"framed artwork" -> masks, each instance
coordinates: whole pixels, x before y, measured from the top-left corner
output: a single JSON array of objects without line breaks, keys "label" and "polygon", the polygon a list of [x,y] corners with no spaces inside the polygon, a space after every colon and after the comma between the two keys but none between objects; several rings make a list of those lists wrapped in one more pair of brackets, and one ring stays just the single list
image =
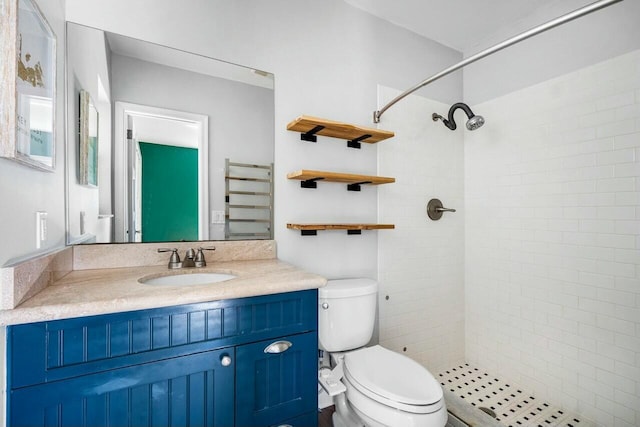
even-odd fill
[{"label": "framed artwork", "polygon": [[0,61],[0,85],[2,89],[0,96],[0,155],[42,170],[53,171],[55,167],[55,117],[56,95],[56,36],[33,0],[5,0],[5,11],[0,18],[0,41],[4,58],[15,58],[15,61]]},{"label": "framed artwork", "polygon": [[98,186],[97,175],[98,177],[98,113],[88,91],[80,90],[80,115],[79,124],[80,122],[79,155],[79,183],[83,185]]}]

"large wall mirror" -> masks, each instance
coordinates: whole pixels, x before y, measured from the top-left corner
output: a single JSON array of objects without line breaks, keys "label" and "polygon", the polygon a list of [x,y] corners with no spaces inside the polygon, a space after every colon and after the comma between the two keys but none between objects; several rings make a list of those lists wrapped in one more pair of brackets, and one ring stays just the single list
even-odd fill
[{"label": "large wall mirror", "polygon": [[67,23],[66,72],[67,149],[66,154],[67,182],[67,244],[248,239],[270,239],[273,228],[274,86],[273,74],[72,23]]}]

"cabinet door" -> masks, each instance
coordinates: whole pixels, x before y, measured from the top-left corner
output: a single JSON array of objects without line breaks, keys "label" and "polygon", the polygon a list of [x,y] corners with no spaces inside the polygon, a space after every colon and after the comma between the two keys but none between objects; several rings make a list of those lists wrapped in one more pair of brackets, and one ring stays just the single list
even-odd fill
[{"label": "cabinet door", "polygon": [[[239,346],[236,349],[236,426],[249,427],[270,426],[306,413],[317,411],[317,332],[301,334]],[[273,343],[272,352],[267,350]]]},{"label": "cabinet door", "polygon": [[93,427],[110,426],[231,426],[234,422],[234,348],[229,348],[133,366],[95,374],[22,388],[10,392],[8,418],[10,426],[89,426]]}]

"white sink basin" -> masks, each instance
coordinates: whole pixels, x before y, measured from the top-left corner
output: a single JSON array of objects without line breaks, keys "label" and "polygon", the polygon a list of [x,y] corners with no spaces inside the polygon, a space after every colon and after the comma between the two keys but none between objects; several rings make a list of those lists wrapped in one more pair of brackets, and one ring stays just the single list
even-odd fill
[{"label": "white sink basin", "polygon": [[237,276],[223,273],[180,273],[176,274],[157,277],[141,278],[138,282],[148,285],[184,286],[212,284],[233,279]]}]

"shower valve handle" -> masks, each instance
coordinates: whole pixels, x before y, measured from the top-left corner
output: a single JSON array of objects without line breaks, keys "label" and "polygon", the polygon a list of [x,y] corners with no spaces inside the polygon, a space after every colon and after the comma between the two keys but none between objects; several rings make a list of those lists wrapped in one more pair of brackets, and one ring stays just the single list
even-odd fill
[{"label": "shower valve handle", "polygon": [[427,213],[430,219],[436,221],[434,220],[439,220],[442,216],[444,212],[456,212],[456,209],[444,208],[442,202],[438,199],[432,199],[428,202],[427,209]]},{"label": "shower valve handle", "polygon": [[456,209],[453,209],[441,207],[437,207],[435,208],[436,212],[456,212]]}]

